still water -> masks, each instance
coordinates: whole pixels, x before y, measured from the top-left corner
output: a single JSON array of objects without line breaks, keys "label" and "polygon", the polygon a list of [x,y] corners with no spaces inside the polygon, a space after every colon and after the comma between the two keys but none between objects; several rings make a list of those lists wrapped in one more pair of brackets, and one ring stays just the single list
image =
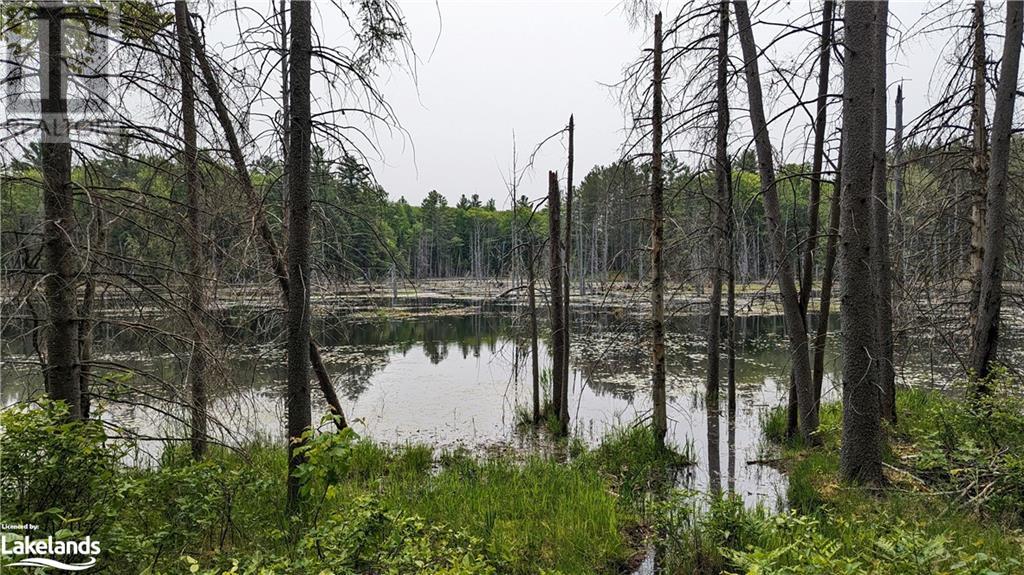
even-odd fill
[{"label": "still water", "polygon": [[[479,452],[536,450],[548,447],[543,439],[518,424],[517,413],[531,406],[531,376],[526,324],[512,309],[461,308],[399,319],[328,317],[314,326],[325,362],[356,432],[387,443],[425,443],[440,449],[463,447]],[[733,490],[748,502],[776,506],[785,490],[785,477],[775,469],[754,462],[762,458],[761,418],[767,408],[784,402],[789,367],[781,316],[750,316],[737,318],[737,418],[731,426],[724,413],[709,417],[704,401],[706,353],[703,318],[687,315],[670,320],[668,328],[668,405],[670,443],[692,452],[698,462],[680,478],[685,488]],[[157,458],[162,442],[151,438],[184,437],[185,397],[181,382],[188,356],[157,332],[139,332],[113,320],[102,324],[97,334],[97,402],[106,421],[141,435],[138,464]],[[649,351],[642,322],[606,315],[581,315],[574,323],[570,414],[574,433],[592,445],[614,428],[644,423],[650,412]],[[254,438],[283,441],[285,371],[280,320],[271,314],[234,309],[222,319],[221,349],[211,381],[211,431],[220,442],[237,445]],[[5,407],[40,393],[43,381],[27,340],[5,333],[0,394]],[[834,395],[835,359],[827,354],[825,392]],[[540,369],[551,365],[543,338],[540,344]],[[325,404],[317,397],[314,418],[325,412]]]}]

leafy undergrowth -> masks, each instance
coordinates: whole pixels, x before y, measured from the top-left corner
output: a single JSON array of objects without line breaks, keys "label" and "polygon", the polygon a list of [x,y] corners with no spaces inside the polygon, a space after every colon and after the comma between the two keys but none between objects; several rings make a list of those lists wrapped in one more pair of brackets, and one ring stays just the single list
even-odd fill
[{"label": "leafy undergrowth", "polygon": [[899,424],[886,430],[890,445],[885,455],[887,488],[873,491],[837,481],[841,411],[840,404],[824,405],[821,414],[821,446],[807,449],[785,438],[785,408],[768,413],[764,427],[768,439],[778,443],[789,478],[787,513],[771,514],[760,509],[748,510],[735,500],[714,501],[706,514],[669,517],[661,522],[669,547],[668,562],[676,562],[679,572],[720,573],[987,574],[1024,572],[1024,465],[1024,407],[1019,390],[1003,382],[989,401],[976,403],[925,390],[901,390],[898,399]]},{"label": "leafy undergrowth", "polygon": [[637,499],[618,495],[655,482],[651,476],[681,458],[649,449],[650,433],[640,427],[612,434],[598,450],[573,449],[578,454],[568,463],[538,456],[515,461],[506,458],[476,459],[464,453],[445,453],[436,459],[428,446],[385,448],[350,433],[317,435],[306,445],[307,462],[300,469],[304,506],[295,518],[284,514],[286,455],[281,447],[256,444],[238,452],[215,448],[203,463],[193,463],[184,449],[168,449],[156,469],[129,468],[120,464],[124,449],[106,440],[100,423],[63,423],[61,404],[44,403],[37,409],[10,409],[0,414],[2,465],[0,493],[4,523],[34,522],[42,533],[74,540],[88,535],[103,546],[100,563],[108,573],[314,573],[438,573],[455,574],[616,573],[637,553],[633,534],[641,522]]}]

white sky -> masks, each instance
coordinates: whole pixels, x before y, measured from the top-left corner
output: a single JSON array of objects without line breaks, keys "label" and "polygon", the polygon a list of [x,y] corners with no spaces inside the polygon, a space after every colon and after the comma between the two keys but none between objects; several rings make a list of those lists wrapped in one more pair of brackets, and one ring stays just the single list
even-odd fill
[{"label": "white sky", "polygon": [[[418,87],[404,72],[392,72],[382,85],[409,136],[381,137],[383,160],[372,162],[377,177],[394,199],[401,195],[416,204],[433,188],[455,201],[460,194],[478,193],[483,199],[496,198],[501,206],[507,199],[502,174],[510,172],[513,131],[518,142],[520,167],[536,144],[563,126],[572,112],[576,120],[576,183],[596,164],[607,164],[618,158],[625,135],[623,110],[608,85],[620,80],[623,68],[649,44],[649,32],[631,27],[620,2],[604,1],[481,1],[401,2],[421,62],[417,69]],[[895,81],[904,80],[906,119],[913,118],[925,106],[935,64],[947,36],[918,41],[890,52],[892,99]],[[520,192],[535,198],[545,194],[546,170],[557,169],[564,178],[564,141],[547,143]],[[891,2],[890,26],[905,29],[915,24],[929,4],[922,2]],[[798,1],[781,10],[792,14],[817,8],[818,2]],[[803,34],[775,52],[779,57],[811,40]],[[759,37],[774,34],[772,29],[761,27]],[[1001,32],[1001,24],[991,23],[994,32]],[[732,105],[745,108],[744,99]]]},{"label": "white sky", "polygon": [[[381,67],[380,86],[405,131],[378,129],[374,132],[379,153],[364,149],[377,178],[394,200],[401,196],[416,205],[434,188],[454,203],[461,194],[496,200],[499,206],[509,205],[504,180],[511,171],[513,132],[517,140],[520,169],[539,142],[563,127],[572,113],[576,121],[576,183],[596,164],[608,164],[619,158],[626,135],[624,113],[615,89],[607,87],[621,80],[624,68],[650,44],[649,28],[631,26],[619,0],[458,0],[398,0],[417,55],[415,77],[406,69]],[[951,32],[938,33],[896,45],[902,31],[918,26],[923,13],[940,2],[894,1],[890,3],[890,105],[898,82],[903,81],[908,122],[926,107],[944,79],[935,75],[937,61],[949,57]],[[243,19],[254,12],[269,13],[276,0],[241,3],[196,3],[194,10],[211,18],[210,50],[229,57],[238,50],[238,14],[219,11],[241,4]],[[546,195],[546,171],[554,169],[565,178],[565,138],[547,143],[518,192],[536,198]],[[329,0],[314,0],[314,25],[323,44],[344,46],[350,39],[339,11]],[[788,162],[804,160],[808,116],[798,112],[787,130],[781,123],[773,129],[773,145],[783,147]],[[789,21],[801,14],[820,12],[820,0],[794,0],[778,4],[764,19],[775,23]],[[800,33],[768,51],[774,62],[783,62],[818,42],[811,33]],[[990,60],[1002,47],[1002,3],[992,6],[988,16]],[[732,95],[734,128],[742,133],[746,103],[744,91]],[[755,32],[762,47],[780,28],[759,22],[755,12]],[[766,92],[769,116],[789,105],[785,98]],[[279,71],[271,69],[265,90],[276,99]],[[274,142],[261,141],[253,154],[277,153]],[[955,9],[969,10],[969,2],[945,2],[944,15]],[[253,112],[276,113],[277,102],[261,102]],[[813,99],[816,79],[812,75],[804,98]],[[735,40],[730,50],[738,66],[742,60]],[[745,136],[739,132],[732,141],[734,147],[746,145]],[[254,63],[244,72],[251,77],[261,73]],[[763,83],[768,84],[768,66],[762,58]],[[953,22],[933,14],[929,19],[944,25]],[[671,5],[662,6],[667,19],[677,10]],[[252,133],[267,134],[265,126],[252,125]],[[350,114],[339,121],[360,123]],[[833,76],[842,71],[833,59]],[[681,142],[669,142],[669,147],[682,148]],[[325,86],[314,83],[314,95]],[[349,0],[333,0],[347,6]],[[246,67],[245,59],[234,62]]]}]

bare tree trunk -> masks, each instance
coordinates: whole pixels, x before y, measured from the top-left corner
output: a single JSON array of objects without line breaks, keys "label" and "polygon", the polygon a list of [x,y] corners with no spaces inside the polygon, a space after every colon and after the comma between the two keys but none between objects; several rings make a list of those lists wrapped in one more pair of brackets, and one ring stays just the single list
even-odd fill
[{"label": "bare tree trunk", "polygon": [[818,425],[818,415],[814,406],[807,332],[800,310],[799,298],[786,244],[786,235],[781,223],[781,215],[775,180],[775,171],[767,123],[765,117],[757,59],[758,55],[751,26],[747,3],[739,0],[734,2],[741,45],[744,56],[751,122],[753,129],[761,187],[769,231],[778,271],[778,280],[786,324],[789,335],[794,380],[796,384],[801,435],[805,442],[811,444],[817,441],[815,435]]},{"label": "bare tree trunk", "polygon": [[988,173],[988,144],[986,130],[986,54],[984,12],[985,2],[976,0],[974,7],[972,60],[973,67],[971,129],[972,133],[973,154],[972,165],[973,178],[971,193],[971,228],[969,261],[971,286],[970,301],[971,327],[976,330],[978,309],[974,304],[978,301],[982,282],[982,271],[986,233],[986,180]]},{"label": "bare tree trunk", "polygon": [[[805,326],[809,334],[808,308],[813,285],[814,273],[814,254],[817,242],[820,207],[820,196],[824,155],[825,132],[828,109],[828,94],[832,40],[832,27],[835,4],[833,0],[826,0],[823,5],[819,55],[818,85],[812,158],[812,169],[808,205],[808,226],[807,235],[803,244],[799,303]],[[788,436],[795,436],[797,430],[795,425],[798,420],[798,403],[791,400],[789,404],[789,423]],[[791,397],[796,394],[795,382],[791,381],[790,393]]]},{"label": "bare tree trunk", "polygon": [[48,309],[46,377],[51,398],[67,403],[69,419],[81,419],[80,385],[76,309],[76,279],[78,265],[72,240],[75,225],[74,202],[71,180],[71,159],[70,126],[67,114],[67,79],[62,57],[63,35],[63,2],[48,0],[39,3],[40,16],[39,27],[41,93],[45,95],[41,107],[42,135],[40,153],[43,175],[45,291]]},{"label": "bare tree trunk", "polygon": [[653,372],[652,378],[653,400],[653,433],[656,446],[664,450],[667,430],[666,375],[664,320],[665,315],[664,294],[664,268],[663,257],[664,223],[662,159],[662,16],[660,12],[655,16],[653,79],[651,186],[652,225],[651,250],[652,281],[651,286],[652,310],[652,350]]},{"label": "bare tree trunk", "polygon": [[841,197],[841,243],[840,262],[843,280],[842,287],[843,410],[840,472],[844,479],[860,483],[881,484],[884,480],[881,467],[880,409],[877,372],[873,361],[877,333],[875,291],[872,275],[873,248],[872,205],[873,197],[872,180],[874,145],[874,92],[877,88],[876,64],[877,29],[885,20],[879,19],[874,2],[850,2],[845,5],[845,39],[843,124],[844,130],[843,191]]},{"label": "bare tree trunk", "polygon": [[288,376],[287,407],[289,450],[288,505],[293,514],[298,508],[300,483],[294,473],[305,458],[295,450],[302,444],[300,437],[311,428],[311,407],[309,383],[310,335],[310,217],[311,208],[310,175],[311,118],[310,99],[311,28],[310,1],[294,1],[292,5],[292,27],[290,57],[291,110],[288,172],[289,176],[290,218],[287,252],[288,278],[292,278],[287,303],[287,372]]},{"label": "bare tree trunk", "polygon": [[96,288],[95,279],[99,272],[98,253],[105,251],[106,241],[106,231],[102,203],[98,196],[92,196],[92,223],[89,231],[90,243],[88,270],[85,276],[83,295],[79,311],[78,340],[80,364],[79,378],[81,413],[83,419],[89,419],[91,411],[91,394],[90,389],[92,377],[91,361],[94,338],[94,323],[93,319]]},{"label": "bare tree trunk", "polygon": [[567,434],[569,418],[568,414],[571,348],[570,343],[571,323],[571,306],[570,301],[571,281],[572,224],[574,148],[574,116],[570,115],[568,130],[567,192],[566,197],[564,248],[564,260],[563,309],[564,313],[563,336],[564,341],[562,371],[562,393],[563,401],[559,414],[560,422],[563,434]]},{"label": "bare tree trunk", "polygon": [[842,177],[842,162],[843,150],[840,144],[839,157],[839,169],[834,183],[830,207],[828,237],[826,243],[826,253],[821,282],[821,292],[819,300],[819,315],[817,329],[814,340],[813,361],[813,375],[815,408],[820,410],[820,405],[824,372],[824,358],[829,324],[834,272],[840,228]]},{"label": "bare tree trunk", "polygon": [[872,218],[874,230],[873,238],[873,275],[876,286],[876,297],[877,347],[876,364],[879,374],[881,416],[895,424],[897,418],[895,406],[896,399],[893,345],[891,279],[890,275],[886,140],[887,117],[886,74],[888,1],[876,2],[878,24],[875,29],[877,45],[873,56],[877,59],[874,72],[876,85],[873,94],[873,125]]},{"label": "bare tree trunk", "polygon": [[904,280],[904,270],[906,258],[906,250],[903,223],[903,196],[904,184],[903,147],[903,100],[902,85],[898,85],[895,103],[895,122],[894,149],[893,156],[894,160],[893,173],[894,182],[893,187],[893,206],[892,210],[894,222],[893,229],[893,238],[895,246],[894,265],[895,283],[900,286]]},{"label": "bare tree trunk", "polygon": [[190,409],[191,445],[193,458],[198,460],[204,456],[207,448],[207,399],[206,382],[207,364],[205,316],[207,312],[205,276],[207,272],[206,255],[203,239],[204,228],[200,204],[201,184],[198,168],[198,154],[195,112],[195,92],[193,83],[192,50],[187,26],[188,12],[185,0],[175,0],[175,25],[178,47],[178,58],[182,103],[182,136],[184,145],[182,159],[185,171],[187,216],[186,221],[186,230],[189,258],[189,272],[187,279],[188,318],[192,328],[193,346],[187,370],[191,396],[189,405]]},{"label": "bare tree trunk", "polygon": [[717,195],[711,206],[713,210],[713,224],[711,238],[712,263],[711,268],[711,289],[707,346],[708,363],[706,387],[706,403],[708,411],[717,413],[719,405],[722,286],[722,274],[727,247],[723,237],[727,235],[727,207],[731,174],[728,155],[729,106],[728,97],[728,57],[729,11],[728,1],[721,1],[719,5],[719,23],[716,80],[716,101],[717,111],[715,145],[715,162]]},{"label": "bare tree trunk", "polygon": [[[289,107],[288,58],[288,33],[286,0],[280,0],[279,5],[281,66],[281,90],[282,134],[281,138],[282,154],[282,162],[286,168],[288,163],[288,149],[290,136],[289,129],[290,112]],[[281,179],[283,212],[282,226],[285,237],[287,237],[289,209],[288,182],[288,176],[287,169],[285,169]]]},{"label": "bare tree trunk", "polygon": [[990,149],[991,157],[987,183],[986,231],[983,266],[971,366],[978,381],[977,392],[984,395],[990,391],[987,379],[997,355],[999,332],[1007,203],[1008,171],[1015,96],[1017,90],[1024,9],[1024,2],[1010,0],[1007,4],[1006,29],[999,83],[993,117]]},{"label": "bare tree trunk", "polygon": [[[262,199],[255,191],[231,118],[209,61],[206,56],[204,46],[191,22],[188,22],[193,48],[218,120],[224,132],[230,156],[234,165],[238,181],[253,212],[253,218],[273,273],[278,282],[284,301],[287,302],[289,295],[289,280],[283,258],[270,227]],[[343,411],[332,383],[314,339],[309,337],[309,354],[311,364],[321,390],[335,417],[336,427],[340,430],[347,426]]]},{"label": "bare tree trunk", "polygon": [[565,388],[562,380],[563,374],[562,366],[564,359],[564,312],[562,308],[563,287],[562,282],[564,271],[561,263],[561,217],[560,194],[556,172],[549,172],[549,190],[548,199],[550,267],[549,271],[552,356],[553,361],[552,365],[553,409],[559,420],[559,430],[562,431],[562,410],[567,410],[568,399],[563,395]]},{"label": "bare tree trunk", "polygon": [[535,248],[532,236],[527,242],[527,257],[526,268],[528,276],[528,299],[531,345],[532,379],[533,420],[536,424],[541,418],[539,371],[538,337],[535,270],[534,266]]}]

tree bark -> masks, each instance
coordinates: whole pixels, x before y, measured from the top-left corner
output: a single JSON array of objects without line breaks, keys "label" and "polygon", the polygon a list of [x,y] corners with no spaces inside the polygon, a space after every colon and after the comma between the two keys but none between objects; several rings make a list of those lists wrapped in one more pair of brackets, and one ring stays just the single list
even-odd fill
[{"label": "tree bark", "polygon": [[[236,172],[238,182],[242,189],[253,212],[253,219],[273,274],[277,280],[283,299],[287,304],[289,296],[289,281],[283,258],[268,222],[262,199],[256,192],[229,113],[201,40],[190,20],[188,25],[194,51],[218,120],[224,133],[230,156]],[[329,375],[322,361],[319,349],[314,339],[310,336],[309,345],[310,361],[320,388],[335,417],[336,426],[340,431],[348,425]]]},{"label": "tree bark", "polygon": [[67,113],[67,81],[62,54],[63,39],[62,2],[50,0],[39,2],[39,41],[41,62],[41,115],[42,133],[40,155],[43,175],[45,291],[48,309],[46,378],[52,399],[66,402],[70,419],[81,419],[78,329],[76,314],[76,279],[78,265],[72,240],[76,223],[71,175],[71,159],[70,126]]},{"label": "tree bark", "polygon": [[[711,249],[713,257],[711,268],[711,289],[707,346],[708,363],[706,387],[706,403],[708,411],[717,413],[719,405],[722,289],[723,269],[727,258],[725,237],[727,233],[727,205],[729,201],[731,172],[728,155],[729,106],[728,97],[728,60],[729,6],[726,0],[719,3],[719,22],[716,79],[716,104],[717,110],[715,144],[715,167],[717,195],[711,204],[714,222],[711,235]],[[732,391],[730,387],[730,406],[732,406]]]},{"label": "tree bark", "polygon": [[971,305],[971,328],[976,330],[977,320],[977,307],[973,304],[978,301],[981,287],[984,253],[986,214],[986,180],[988,172],[988,144],[986,130],[986,55],[984,15],[985,3],[977,0],[974,5],[972,60],[973,71],[971,124],[973,156],[971,166],[973,177],[971,193],[971,229],[969,258],[971,289],[970,299]]},{"label": "tree bark", "polygon": [[794,381],[796,385],[801,436],[806,443],[812,444],[816,442],[815,434],[818,427],[818,415],[814,406],[807,332],[800,311],[799,297],[786,244],[786,235],[781,223],[781,215],[775,179],[775,170],[764,107],[757,61],[758,56],[746,1],[736,0],[734,4],[741,45],[744,57],[751,123],[753,128],[759,175],[768,228],[778,272],[778,281],[789,338]]},{"label": "tree bark", "polygon": [[300,439],[311,426],[311,408],[309,382],[310,360],[310,216],[311,208],[310,175],[311,130],[310,89],[311,35],[310,4],[309,0],[297,0],[292,3],[292,28],[290,54],[290,97],[291,109],[288,175],[289,187],[289,229],[287,249],[287,277],[292,279],[287,300],[287,408],[289,447],[288,505],[291,512],[296,512],[298,507],[300,482],[294,473],[305,458],[295,450],[302,444]]},{"label": "tree bark", "polygon": [[845,8],[844,105],[843,111],[844,150],[841,203],[841,229],[840,262],[843,280],[841,297],[843,376],[843,411],[840,471],[843,478],[857,483],[880,484],[884,481],[881,464],[880,404],[874,355],[877,333],[875,291],[872,275],[873,247],[872,207],[873,197],[872,182],[874,143],[874,93],[878,86],[876,80],[877,27],[881,25],[873,2],[849,2]]},{"label": "tree bark", "polygon": [[550,306],[552,353],[552,392],[554,414],[559,420],[559,431],[562,432],[562,422],[561,415],[563,408],[567,409],[567,399],[563,395],[564,391],[562,366],[564,359],[564,312],[562,308],[563,287],[562,282],[564,271],[561,264],[561,218],[560,194],[556,172],[549,172],[548,214],[549,218],[549,256]]},{"label": "tree bark", "polygon": [[667,430],[666,379],[665,343],[664,338],[664,268],[663,257],[664,223],[662,159],[662,16],[660,12],[655,16],[653,79],[651,186],[652,227],[651,250],[652,281],[651,286],[652,310],[652,347],[653,433],[656,446],[664,450]]},{"label": "tree bark", "polygon": [[1007,203],[1008,172],[1015,97],[1018,83],[1024,2],[1010,0],[1007,4],[1006,28],[1000,76],[992,122],[990,152],[991,156],[987,182],[986,231],[980,291],[971,366],[978,384],[976,391],[980,394],[986,394],[991,390],[987,380],[997,355],[1002,291],[1002,281]]},{"label": "tree bark", "polygon": [[875,29],[877,44],[873,55],[876,59],[873,98],[873,119],[872,220],[874,229],[873,264],[872,268],[876,292],[876,323],[877,339],[876,364],[879,374],[881,416],[895,425],[897,418],[895,406],[896,399],[892,324],[893,320],[889,252],[889,232],[886,143],[887,116],[886,75],[888,1],[876,2],[877,18],[880,22]]},{"label": "tree bark", "polygon": [[187,22],[188,14],[185,0],[176,0],[174,6],[182,103],[181,107],[183,148],[182,161],[185,171],[186,193],[186,230],[189,258],[189,272],[186,277],[188,306],[188,319],[192,327],[193,345],[187,370],[190,392],[190,418],[191,446],[193,458],[198,460],[204,456],[207,448],[207,402],[206,379],[207,365],[205,317],[207,312],[205,276],[207,272],[205,249],[202,241],[204,229],[200,204],[201,184],[198,168],[198,154],[195,111],[195,94],[193,80],[192,51]]}]

